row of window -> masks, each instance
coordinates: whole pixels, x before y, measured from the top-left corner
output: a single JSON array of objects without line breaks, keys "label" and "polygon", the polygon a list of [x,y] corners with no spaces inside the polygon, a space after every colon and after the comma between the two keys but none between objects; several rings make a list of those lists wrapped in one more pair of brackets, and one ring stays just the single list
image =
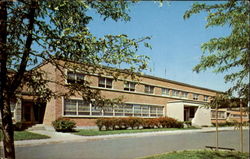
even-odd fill
[{"label": "row of window", "polygon": [[144,105],[138,104],[128,104],[122,105],[118,107],[106,107],[104,108],[96,107],[89,103],[85,102],[82,100],[75,100],[69,99],[71,100],[64,100],[64,115],[67,116],[127,116],[146,117],[158,117],[163,116],[163,107],[161,106]]},{"label": "row of window", "polygon": [[[221,119],[226,119],[227,117],[232,118],[240,118],[240,114],[233,114],[227,113],[224,111],[218,111],[218,118]],[[216,112],[217,111],[213,110],[211,112],[211,118],[215,119],[216,117]],[[249,116],[245,115],[242,115],[243,118],[247,118]]]},{"label": "row of window", "polygon": [[[162,95],[163,96],[171,96],[181,98],[188,98],[188,92],[176,90],[175,89],[163,88],[161,89]],[[83,83],[84,81],[84,74],[71,72],[70,71],[68,72],[67,83],[73,84],[71,83]],[[99,77],[98,86],[98,87],[107,88],[113,88],[113,79],[104,77]],[[131,82],[125,81],[124,84],[124,90],[126,91],[135,92],[136,83],[135,82]],[[154,92],[155,86],[148,85],[144,85],[144,93],[150,94],[154,94]],[[195,100],[199,100],[199,94],[197,94],[193,93],[192,99]],[[206,101],[208,101],[209,96],[204,96],[203,100]]]}]

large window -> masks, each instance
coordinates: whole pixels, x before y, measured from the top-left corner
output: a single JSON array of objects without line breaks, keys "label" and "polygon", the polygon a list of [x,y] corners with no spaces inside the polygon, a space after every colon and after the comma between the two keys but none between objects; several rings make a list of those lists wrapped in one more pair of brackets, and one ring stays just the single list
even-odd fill
[{"label": "large window", "polygon": [[208,96],[204,96],[204,101],[208,101],[209,96],[208,98]]},{"label": "large window", "polygon": [[184,98],[188,98],[188,92],[181,92],[181,97]]},{"label": "large window", "polygon": [[67,83],[70,84],[76,83],[81,84],[85,83],[84,82],[84,74],[80,73],[76,73],[71,71],[68,71],[67,74]]},{"label": "large window", "polygon": [[99,77],[99,81],[98,85],[99,87],[108,88],[112,88],[112,84],[113,80],[109,78],[101,77]]},{"label": "large window", "polygon": [[72,99],[66,100],[65,98],[64,103],[64,115],[67,116],[128,116],[147,117],[158,117],[163,116],[163,107],[161,106],[157,106],[138,104],[128,104],[112,107],[104,107],[106,108],[97,107],[82,100],[76,100]]},{"label": "large window", "polygon": [[169,95],[170,93],[169,94],[170,90],[167,88],[162,88],[162,95]]},{"label": "large window", "polygon": [[[218,111],[218,118],[221,119],[225,119],[226,118],[226,114],[225,111]],[[216,117],[216,111],[215,110],[211,110],[211,118],[215,119]]]},{"label": "large window", "polygon": [[199,95],[197,94],[193,94],[193,100],[198,100]]},{"label": "large window", "polygon": [[65,100],[64,103],[64,115],[90,115],[90,108],[89,103],[85,102],[82,100]]},{"label": "large window", "polygon": [[145,86],[145,93],[152,94],[154,93],[154,86],[146,85]]},{"label": "large window", "polygon": [[129,91],[133,91],[134,93],[135,89],[135,83],[131,82],[125,82],[124,85],[124,90]]},{"label": "large window", "polygon": [[180,95],[180,91],[176,90],[172,90],[172,96],[179,97]]}]

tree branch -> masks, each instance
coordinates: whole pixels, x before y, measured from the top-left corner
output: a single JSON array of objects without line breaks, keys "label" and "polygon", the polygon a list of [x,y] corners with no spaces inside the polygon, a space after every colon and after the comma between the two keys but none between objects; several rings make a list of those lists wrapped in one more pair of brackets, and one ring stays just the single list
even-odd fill
[{"label": "tree branch", "polygon": [[23,76],[25,72],[28,60],[29,55],[31,50],[31,45],[33,41],[32,34],[33,28],[34,30],[35,15],[35,11],[38,6],[37,4],[37,0],[32,0],[31,3],[30,12],[29,10],[28,16],[27,16],[29,20],[28,29],[29,32],[28,33],[23,54],[19,68],[16,74],[15,75],[12,83],[9,90],[9,93],[13,93],[20,85],[23,78]]}]

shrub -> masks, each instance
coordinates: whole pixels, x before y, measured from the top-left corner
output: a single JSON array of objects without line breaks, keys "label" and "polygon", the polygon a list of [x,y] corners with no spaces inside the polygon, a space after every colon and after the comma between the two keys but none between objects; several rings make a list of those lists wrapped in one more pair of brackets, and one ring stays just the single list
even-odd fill
[{"label": "shrub", "polygon": [[52,124],[55,130],[59,132],[70,132],[74,131],[75,126],[76,128],[76,124],[75,122],[70,120],[71,119],[60,118],[56,119],[56,120],[52,122]]},{"label": "shrub", "polygon": [[176,126],[176,128],[184,128],[184,123],[180,121],[177,121]]},{"label": "shrub", "polygon": [[101,131],[104,126],[103,123],[103,118],[100,118],[96,120],[96,124],[98,127],[99,131]]},{"label": "shrub", "polygon": [[163,128],[182,128],[183,127],[183,123],[176,120],[176,119],[169,117],[160,117],[159,120],[160,123]]},{"label": "shrub", "polygon": [[116,129],[123,130],[121,129],[126,129],[130,126],[128,126],[128,122],[127,118],[114,118],[115,126],[116,124]]},{"label": "shrub", "polygon": [[143,125],[143,119],[142,118],[134,117],[130,117],[128,118],[127,119],[127,123],[130,128],[131,126],[131,129],[137,128],[137,129],[141,128],[139,127]]},{"label": "shrub", "polygon": [[17,131],[23,131],[25,129],[24,125],[20,122],[15,122],[17,123],[13,124],[14,130]]},{"label": "shrub", "polygon": [[155,127],[160,128],[161,126],[159,121],[158,118],[154,118],[150,119],[144,119],[143,123],[143,127],[144,129],[148,129],[155,128]]}]

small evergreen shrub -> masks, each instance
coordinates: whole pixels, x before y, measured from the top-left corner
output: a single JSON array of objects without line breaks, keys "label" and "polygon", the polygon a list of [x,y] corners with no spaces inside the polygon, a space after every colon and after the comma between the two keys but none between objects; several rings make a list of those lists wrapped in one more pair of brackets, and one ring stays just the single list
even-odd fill
[{"label": "small evergreen shrub", "polygon": [[52,124],[55,130],[59,132],[70,132],[74,131],[75,126],[76,128],[76,123],[73,121],[69,119],[61,118],[60,118],[56,119],[56,120],[52,122]]}]

